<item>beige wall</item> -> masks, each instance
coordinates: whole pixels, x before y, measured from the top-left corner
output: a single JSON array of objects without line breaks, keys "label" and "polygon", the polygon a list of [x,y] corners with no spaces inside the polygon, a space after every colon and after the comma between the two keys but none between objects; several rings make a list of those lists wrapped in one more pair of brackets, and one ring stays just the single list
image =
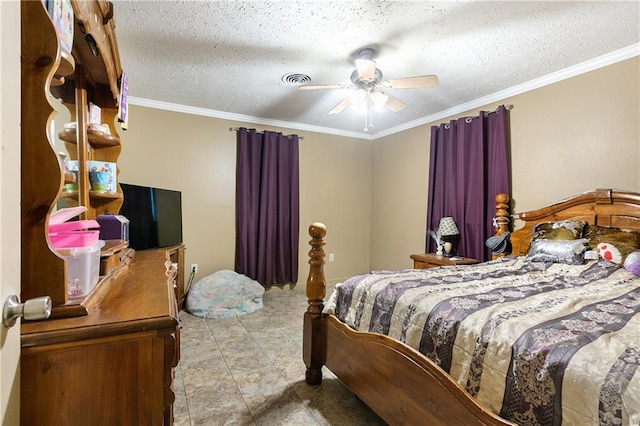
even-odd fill
[{"label": "beige wall", "polygon": [[[253,128],[257,126],[226,120],[135,106],[131,106],[129,130],[121,132],[123,149],[119,161],[121,182],[154,186],[182,191],[183,207],[183,236],[187,247],[186,266],[199,263],[199,278],[221,269],[233,269],[235,240],[235,132],[230,132],[229,127],[243,126]],[[326,252],[335,254],[335,261],[326,265],[327,280],[334,282],[369,269],[371,190],[371,141],[309,132],[300,132],[271,127],[270,130],[281,131],[286,134],[295,133],[305,137],[300,143],[300,241],[299,282],[307,280],[308,227],[311,222],[324,222],[329,229]]]},{"label": "beige wall", "polygon": [[[412,266],[408,255],[424,251],[430,127],[454,118],[454,116],[372,141],[301,131],[296,132],[306,138],[300,143],[301,203],[300,283],[307,277],[308,226],[311,222],[320,221],[328,226],[326,253],[335,253],[335,261],[326,265],[327,280],[333,282],[373,269],[398,269]],[[488,105],[483,109],[492,110],[500,104],[514,104],[510,113],[511,131],[512,194],[518,211],[532,209],[596,187],[610,187],[640,191],[639,57],[622,62]],[[119,163],[121,181],[181,190],[183,194],[184,239],[187,246],[187,264],[199,263],[200,277],[220,269],[233,269],[234,244],[235,134],[227,129],[238,126],[257,127],[245,123],[142,107],[131,106],[130,129],[122,133],[123,148]],[[293,133],[297,131],[269,127],[273,130]],[[476,115],[477,110],[458,115]]]},{"label": "beige wall", "polygon": [[[516,211],[530,210],[591,189],[600,188],[614,188],[640,191],[640,118],[639,56],[634,58],[587,73],[480,108],[491,110],[502,104],[514,104],[510,114],[512,182],[512,194]],[[427,175],[429,152],[430,126],[453,119],[454,116],[413,129],[378,139],[373,144],[373,180],[371,250],[371,269],[392,269],[405,268],[411,265],[409,254],[423,252],[425,238]],[[477,115],[478,109],[460,115]]]}]

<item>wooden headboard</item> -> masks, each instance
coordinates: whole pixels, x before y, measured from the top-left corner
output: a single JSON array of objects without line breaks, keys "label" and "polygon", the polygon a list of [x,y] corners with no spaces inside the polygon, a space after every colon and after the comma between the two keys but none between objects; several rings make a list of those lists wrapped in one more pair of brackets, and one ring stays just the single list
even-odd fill
[{"label": "wooden headboard", "polygon": [[[518,220],[524,221],[524,226],[512,232],[510,238],[512,249],[511,255],[525,255],[531,240],[533,226],[538,223],[569,219],[583,220],[593,225],[616,227],[626,229],[640,230],[640,194],[635,192],[609,189],[597,189],[564,200],[539,209],[515,214],[512,216],[516,221],[513,226],[518,227]],[[509,215],[507,207],[508,196],[499,193],[496,197],[496,218],[497,224],[496,235],[500,235],[508,230]]]}]

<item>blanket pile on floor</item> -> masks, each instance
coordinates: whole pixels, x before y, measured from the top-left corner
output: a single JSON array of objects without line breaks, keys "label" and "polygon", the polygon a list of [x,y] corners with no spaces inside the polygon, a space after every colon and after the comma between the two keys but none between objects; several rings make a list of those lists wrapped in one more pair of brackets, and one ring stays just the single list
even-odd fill
[{"label": "blanket pile on floor", "polygon": [[186,310],[199,318],[227,318],[245,315],[263,308],[263,301],[264,287],[248,277],[230,270],[221,270],[205,277],[194,283],[187,296],[186,303]]}]

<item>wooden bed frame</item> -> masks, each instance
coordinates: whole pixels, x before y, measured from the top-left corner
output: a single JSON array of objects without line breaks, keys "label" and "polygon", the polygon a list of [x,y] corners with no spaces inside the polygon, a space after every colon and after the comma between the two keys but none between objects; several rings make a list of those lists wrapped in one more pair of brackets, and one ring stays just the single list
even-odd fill
[{"label": "wooden bed frame", "polygon": [[[323,365],[333,372],[343,384],[389,424],[468,425],[513,425],[484,408],[448,375],[434,363],[414,349],[384,335],[355,331],[334,316],[322,314],[326,285],[323,269],[326,228],[322,223],[313,223],[309,228],[311,250],[309,254],[310,269],[307,284],[308,308],[304,315],[303,358],[306,365],[306,382],[315,386],[321,383]],[[511,233],[512,254],[525,254],[531,238],[531,227],[537,223],[568,219],[579,219],[597,225],[640,230],[640,193],[605,189],[597,189],[539,209],[513,215],[524,222],[524,226]],[[496,200],[497,236],[509,230],[508,195],[498,193]]]}]

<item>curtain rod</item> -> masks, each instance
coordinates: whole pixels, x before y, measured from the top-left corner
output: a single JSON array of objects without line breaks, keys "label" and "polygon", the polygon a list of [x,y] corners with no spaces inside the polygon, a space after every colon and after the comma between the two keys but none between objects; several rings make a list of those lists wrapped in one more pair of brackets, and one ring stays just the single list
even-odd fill
[{"label": "curtain rod", "polygon": [[[514,108],[513,104],[507,104],[503,105],[506,110],[511,110]],[[485,117],[489,114],[497,112],[499,109],[499,107],[492,111],[484,111],[484,113]]]},{"label": "curtain rod", "polygon": [[[464,119],[466,123],[470,123],[475,119],[479,118],[480,116],[480,112],[478,116],[469,117],[461,117],[457,120],[461,119],[465,118]],[[485,118],[490,114],[495,113],[499,110],[499,107],[492,111],[480,111]],[[445,123],[443,123],[446,129],[449,129],[451,125],[451,122],[456,123],[456,120],[452,120],[452,121]],[[510,110],[514,108],[515,107],[511,104],[507,104],[503,106],[506,110]]]},{"label": "curtain rod", "polygon": [[[240,129],[239,127],[229,127],[229,131],[231,132],[236,131]],[[299,141],[300,140],[304,140],[304,136],[298,136]],[[287,138],[291,138],[292,135],[283,135],[286,136]],[[263,133],[264,131],[263,129],[262,131],[258,131],[258,133]]]}]

